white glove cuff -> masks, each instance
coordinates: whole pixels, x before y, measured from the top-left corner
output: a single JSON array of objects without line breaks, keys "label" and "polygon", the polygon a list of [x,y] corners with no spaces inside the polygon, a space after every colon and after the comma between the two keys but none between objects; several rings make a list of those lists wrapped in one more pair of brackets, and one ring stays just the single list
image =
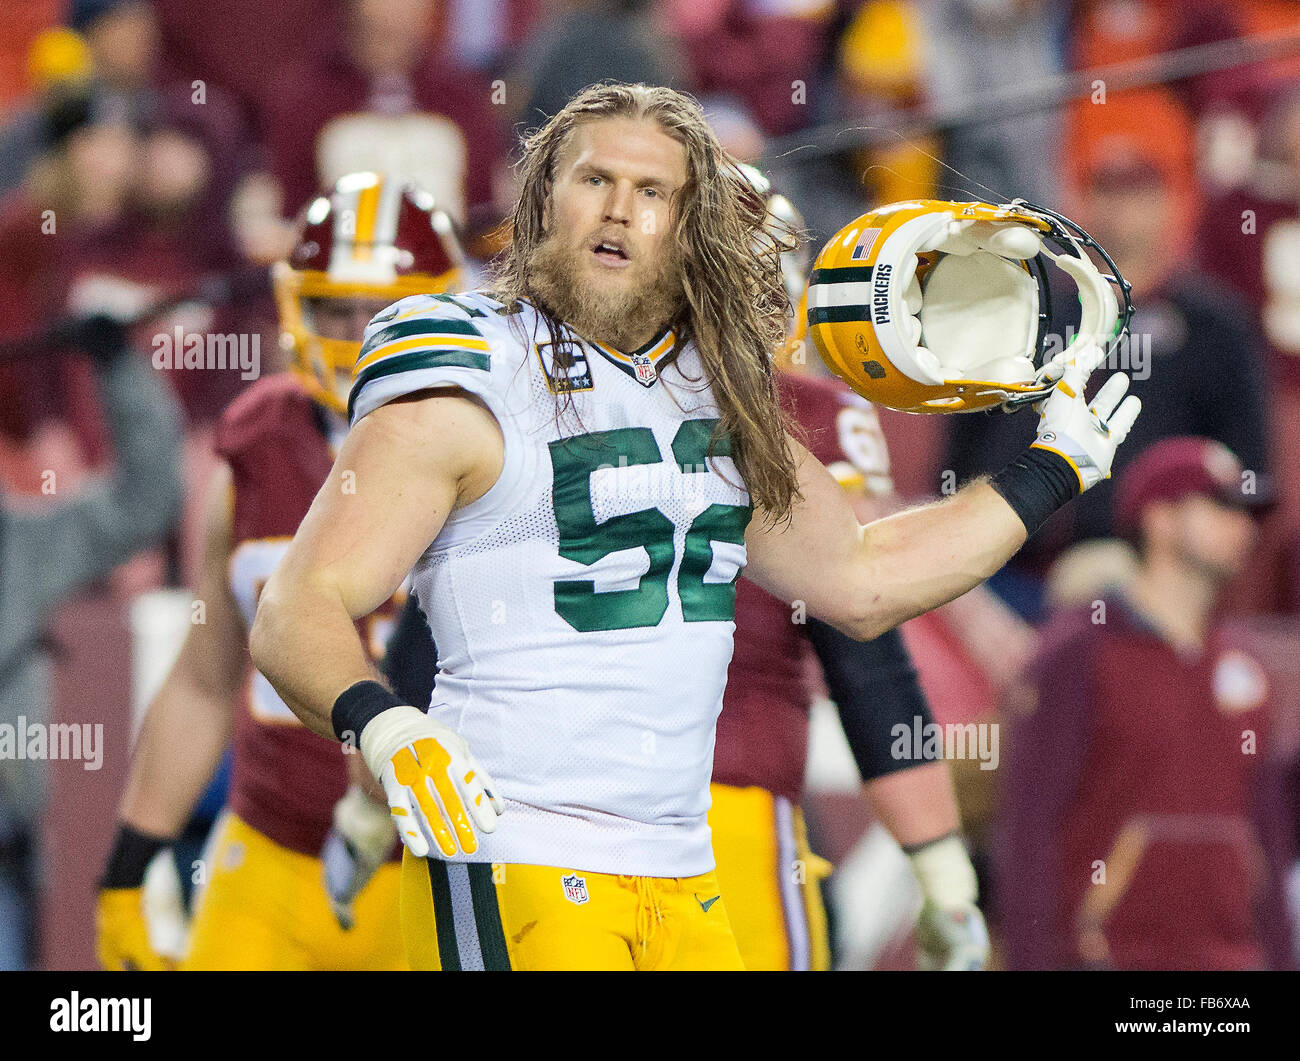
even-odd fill
[{"label": "white glove cuff", "polygon": [[979,896],[976,876],[968,854],[960,838],[954,835],[927,845],[909,857],[914,872],[926,901],[943,909],[950,909],[966,904],[974,904]]},{"label": "white glove cuff", "polygon": [[364,726],[359,741],[359,746],[364,759],[372,774],[378,779],[383,768],[397,751],[408,744],[431,735],[431,720],[426,713],[412,706],[402,705],[384,710]]}]

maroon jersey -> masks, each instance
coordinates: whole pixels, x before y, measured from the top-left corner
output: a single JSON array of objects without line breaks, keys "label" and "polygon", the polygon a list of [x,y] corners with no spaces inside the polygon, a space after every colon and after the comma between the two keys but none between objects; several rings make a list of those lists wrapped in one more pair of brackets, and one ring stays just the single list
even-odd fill
[{"label": "maroon jersey", "polygon": [[1266,789],[1270,748],[1267,724],[1275,683],[1256,655],[1218,629],[1198,659],[1183,658],[1120,600],[1109,600],[1104,623],[1093,623],[1093,609],[1059,618],[1048,628],[1005,742],[997,856],[997,896],[1010,968],[1033,969],[1103,965],[1123,969],[1239,969],[1264,967],[1284,955],[1285,914],[1276,881],[1278,831],[1270,820],[1280,803]]},{"label": "maroon jersey", "polygon": [[[233,403],[217,425],[216,450],[233,471],[234,510],[229,574],[231,590],[247,626],[251,626],[259,595],[328,474],[333,462],[324,411],[311,400],[292,373],[261,378]],[[264,676],[250,667],[248,684],[236,718],[229,804],[241,819],[283,847],[316,857],[331,823],[333,807],[349,784],[341,746],[306,729],[279,697]],[[379,658],[395,613],[391,603],[358,625],[373,657]]]},{"label": "maroon jersey", "polygon": [[[743,578],[737,583],[735,645],[716,733],[714,782],[741,787],[756,786],[798,802],[802,792],[812,691],[805,677],[806,642],[802,634],[802,614]],[[888,454],[875,410],[841,383],[781,372],[778,378],[782,408],[805,430],[804,444],[845,486],[863,484],[873,494],[892,492]]]}]

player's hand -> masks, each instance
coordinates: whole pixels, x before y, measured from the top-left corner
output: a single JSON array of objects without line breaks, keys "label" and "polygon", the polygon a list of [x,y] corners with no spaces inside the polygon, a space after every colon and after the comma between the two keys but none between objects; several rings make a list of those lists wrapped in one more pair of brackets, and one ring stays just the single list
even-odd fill
[{"label": "player's hand", "polygon": [[466,741],[452,730],[416,708],[404,705],[387,709],[366,724],[359,741],[366,763],[384,788],[400,839],[415,857],[441,854],[449,858],[459,853],[471,854],[478,850],[477,831],[492,833],[505,804],[495,793],[495,785],[471,755]]},{"label": "player's hand", "polygon": [[1085,403],[1084,390],[1091,372],[1107,357],[1103,348],[1089,344],[1082,351],[1071,348],[1069,361],[1053,363],[1052,370],[1062,369],[1057,384],[1045,400],[1036,405],[1041,415],[1034,447],[1055,451],[1073,466],[1079,478],[1081,493],[1109,476],[1116,449],[1124,440],[1141,410],[1141,401],[1135,396],[1124,397],[1129,384],[1129,377],[1121,372],[1114,373],[1101,388],[1091,404]]},{"label": "player's hand", "polygon": [[144,909],[144,887],[129,888],[106,888],[98,891],[96,921],[96,949],[99,962],[103,969],[125,971],[161,971],[175,969],[174,961],[156,952],[151,945]]},{"label": "player's hand", "polygon": [[981,971],[987,964],[989,945],[987,929],[982,913],[974,903],[964,903],[959,906],[944,908],[928,901],[923,906],[917,922],[918,965],[925,970],[958,971]]},{"label": "player's hand", "polygon": [[359,785],[352,785],[333,808],[333,824],[325,839],[321,852],[325,886],[333,913],[343,930],[350,930],[354,923],[353,902],[392,851],[396,836],[391,813],[385,804],[376,803]]},{"label": "player's hand", "polygon": [[923,904],[916,928],[919,967],[926,970],[975,971],[984,969],[987,964],[989,944],[986,923],[976,904],[978,893],[977,878],[964,845],[955,833],[924,845],[910,854],[911,865],[923,895]]}]

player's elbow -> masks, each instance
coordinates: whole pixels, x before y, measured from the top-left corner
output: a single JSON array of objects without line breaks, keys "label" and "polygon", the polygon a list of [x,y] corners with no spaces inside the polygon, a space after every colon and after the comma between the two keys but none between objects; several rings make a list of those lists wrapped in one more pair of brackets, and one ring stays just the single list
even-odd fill
[{"label": "player's elbow", "polygon": [[838,616],[818,616],[846,635],[858,641],[870,641],[880,636],[897,625],[902,619],[891,614],[885,606],[879,594],[866,593],[861,598],[853,600]]},{"label": "player's elbow", "polygon": [[285,626],[291,621],[280,595],[275,592],[275,580],[273,576],[260,595],[254,621],[249,633],[249,650],[254,667],[265,675],[274,684],[278,660],[284,657]]}]

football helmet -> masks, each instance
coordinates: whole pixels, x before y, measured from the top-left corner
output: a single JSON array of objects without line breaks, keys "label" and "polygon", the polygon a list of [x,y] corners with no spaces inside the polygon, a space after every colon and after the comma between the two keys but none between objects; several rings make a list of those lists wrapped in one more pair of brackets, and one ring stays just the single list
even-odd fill
[{"label": "football helmet", "polygon": [[766,208],[767,235],[785,246],[780,255],[781,273],[792,312],[787,321],[787,334],[781,361],[788,361],[803,344],[806,330],[805,301],[811,253],[805,237],[805,222],[800,212],[785,195],[775,190],[769,178],[756,167],[747,163],[738,163],[738,168],[748,180]]},{"label": "football helmet", "polygon": [[272,274],[283,346],[292,352],[294,369],[314,398],[345,416],[352,369],[360,352],[361,336],[345,339],[322,336],[314,319],[313,302],[323,299],[375,299],[387,305],[411,295],[462,290],[465,273],[465,258],[448,214],[437,206],[432,196],[411,181],[368,172],[357,172],[340,177],[330,192],[313,200],[301,215],[298,242],[287,260],[275,264]]},{"label": "football helmet", "polygon": [[[807,326],[827,367],[865,398],[890,408],[917,413],[971,412],[1000,405],[1009,411],[1043,399],[1077,352],[1094,345],[1108,355],[1126,332],[1132,312],[1129,286],[1105,251],[1077,225],[1053,211],[1018,200],[1005,204],[919,200],[891,204],[860,216],[831,239],[815,260],[807,294]],[[1046,265],[1050,261],[1075,284],[1081,306],[1080,325],[1068,344],[1060,320],[1054,316]],[[1085,248],[1093,250],[1111,271],[1103,275]]]}]

